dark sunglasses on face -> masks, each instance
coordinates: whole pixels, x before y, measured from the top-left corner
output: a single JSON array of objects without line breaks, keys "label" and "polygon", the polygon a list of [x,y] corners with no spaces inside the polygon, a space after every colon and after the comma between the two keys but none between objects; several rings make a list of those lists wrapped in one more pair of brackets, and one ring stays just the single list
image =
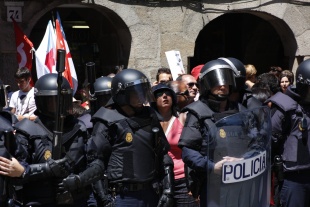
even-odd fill
[{"label": "dark sunglasses on face", "polygon": [[166,94],[168,96],[172,96],[172,92],[167,90],[162,90],[164,91],[160,91],[155,94],[155,97],[158,98],[162,96],[164,95],[162,94]]},{"label": "dark sunglasses on face", "polygon": [[195,84],[197,88],[199,88],[199,84],[197,83],[191,82],[186,84],[188,85],[188,86],[192,88]]}]

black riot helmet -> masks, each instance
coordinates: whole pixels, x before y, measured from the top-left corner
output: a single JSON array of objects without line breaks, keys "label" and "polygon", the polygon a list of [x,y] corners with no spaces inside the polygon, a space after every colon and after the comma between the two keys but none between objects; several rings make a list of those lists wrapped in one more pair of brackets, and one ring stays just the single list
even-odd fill
[{"label": "black riot helmet", "polygon": [[149,81],[145,75],[141,71],[134,69],[125,69],[115,75],[112,80],[112,86],[111,88],[112,98],[115,104],[122,106],[128,105],[132,107],[131,100],[135,99],[135,103],[145,104],[155,101],[151,91],[151,86]]},{"label": "black riot helmet", "polygon": [[[55,117],[56,110],[58,105],[57,100],[58,92],[58,88],[57,79],[58,75],[54,73],[50,73],[44,75],[39,78],[35,84],[34,89],[35,101],[37,108],[38,112],[54,119]],[[62,91],[61,91],[63,99],[63,104],[61,110],[65,116],[71,113],[72,111],[72,101],[73,97],[72,94],[72,90],[69,83],[66,78],[62,77],[62,83],[61,87]]]},{"label": "black riot helmet", "polygon": [[230,65],[233,70],[234,75],[236,84],[236,90],[244,89],[245,87],[246,74],[246,70],[243,63],[239,60],[235,58],[231,57],[227,57],[227,58],[222,57],[218,59],[220,59],[223,60]]},{"label": "black riot helmet", "polygon": [[7,100],[6,90],[5,86],[2,81],[1,79],[0,81],[0,110],[2,110],[2,108],[6,106]]},{"label": "black riot helmet", "polygon": [[310,103],[310,59],[303,61],[298,67],[296,71],[296,91],[300,96],[302,101],[308,103]]},{"label": "black riot helmet", "polygon": [[105,106],[111,97],[111,91],[112,77],[102,76],[98,78],[97,78],[94,84],[94,88],[95,92],[94,94],[96,98],[96,110],[98,110],[101,106]]},{"label": "black riot helmet", "polygon": [[[230,93],[233,88],[235,88],[235,80],[233,72],[233,70],[230,65],[223,60],[219,59],[215,59],[217,60],[212,60],[206,63],[202,68],[200,72],[199,79],[200,87],[199,91],[202,96],[207,96],[210,94],[210,90],[216,86],[229,85],[230,89]],[[224,97],[217,97],[221,99],[226,98],[226,96]]]}]

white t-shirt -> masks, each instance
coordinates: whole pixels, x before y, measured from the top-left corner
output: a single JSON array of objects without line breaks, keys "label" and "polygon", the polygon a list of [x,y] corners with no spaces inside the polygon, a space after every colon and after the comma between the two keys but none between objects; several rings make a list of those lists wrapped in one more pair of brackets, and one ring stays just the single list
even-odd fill
[{"label": "white t-shirt", "polygon": [[28,92],[26,92],[26,93],[19,90],[14,92],[11,97],[9,107],[17,109],[15,110],[15,114],[16,116],[20,115],[25,116],[29,116],[33,115],[35,110],[36,110],[36,106],[34,96],[34,88],[33,88]]}]

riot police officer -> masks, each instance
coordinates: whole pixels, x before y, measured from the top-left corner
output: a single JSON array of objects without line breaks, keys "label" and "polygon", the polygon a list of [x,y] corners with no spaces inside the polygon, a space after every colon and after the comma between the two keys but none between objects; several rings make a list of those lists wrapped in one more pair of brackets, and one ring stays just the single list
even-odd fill
[{"label": "riot police officer", "polygon": [[273,152],[276,158],[274,164],[277,169],[277,176],[279,181],[283,181],[283,185],[280,194],[280,205],[287,207],[295,207],[310,206],[310,180],[309,176],[310,170],[310,158],[309,153],[310,149],[309,144],[309,127],[310,119],[309,115],[310,109],[310,82],[310,60],[304,60],[298,67],[296,73],[296,87],[290,87],[286,94],[279,92],[272,96],[266,103],[271,103],[272,119]]},{"label": "riot police officer", "polygon": [[[13,138],[13,127],[12,125],[16,123],[18,121],[14,115],[11,112],[7,111],[3,111],[3,107],[7,106],[6,105],[6,96],[7,98],[5,86],[1,80],[0,81],[0,134],[0,156],[4,157],[8,159],[11,157],[10,152],[14,151],[14,146],[10,144]],[[0,178],[0,206],[5,206],[9,200],[11,197],[12,199],[12,193],[10,184],[8,179],[3,175],[1,175]],[[0,169],[0,174],[2,174],[1,171]]]},{"label": "riot police officer", "polygon": [[92,111],[88,110],[82,116],[78,117],[78,119],[84,122],[90,134],[91,134],[92,128],[93,128],[93,124],[91,121],[91,116],[102,107],[103,107],[107,104],[111,97],[111,85],[112,77],[102,76],[99,78],[97,78],[93,85],[94,89],[94,93],[90,103]]},{"label": "riot police officer", "polygon": [[[167,153],[169,145],[159,123],[157,116],[153,110],[148,105],[153,99],[150,82],[142,72],[134,69],[125,69],[117,74],[113,77],[111,90],[113,103],[110,104],[109,109],[102,107],[94,114],[93,119],[95,123],[92,135],[88,143],[88,156],[90,164],[87,170],[77,175],[71,176],[63,180],[63,187],[70,190],[81,188],[88,183],[101,179],[106,167],[109,183],[112,191],[116,196],[115,203],[116,207],[125,206],[164,206],[172,206],[173,190],[173,162]],[[162,185],[158,184],[162,180]]]},{"label": "riot police officer", "polygon": [[102,76],[98,78],[97,78],[94,84],[94,88],[95,92],[94,94],[96,98],[96,111],[100,109],[99,108],[103,106],[103,107],[107,104],[111,97],[111,91],[112,77]]},{"label": "riot police officer", "polygon": [[214,138],[211,132],[214,125],[214,122],[222,118],[235,113],[244,108],[241,104],[229,101],[229,96],[236,85],[233,70],[224,60],[218,59],[206,63],[201,70],[199,79],[200,83],[200,95],[199,100],[185,107],[182,111],[187,113],[186,121],[178,144],[182,149],[182,159],[187,166],[188,174],[189,183],[190,189],[194,196],[199,197],[201,206],[207,206],[206,189],[206,174],[210,172],[221,173],[222,166],[224,162],[233,160],[235,158],[225,157],[221,160],[215,163],[213,161],[212,150],[208,151],[207,149],[212,147]]},{"label": "riot police officer", "polygon": [[[71,206],[86,206],[86,201],[89,195],[90,191],[86,191],[75,192],[66,197],[65,194],[57,194],[57,183],[67,176],[71,173],[76,173],[86,168],[85,147],[85,142],[87,138],[87,132],[84,124],[73,117],[70,113],[72,106],[72,90],[67,80],[61,76],[62,79],[60,88],[61,94],[58,94],[57,82],[57,74],[47,74],[39,78],[35,85],[35,100],[37,108],[35,113],[39,117],[33,121],[25,119],[17,123],[14,127],[16,131],[15,135],[17,147],[14,156],[18,161],[14,159],[10,160],[2,158],[0,164],[1,170],[6,171],[6,175],[12,177],[15,184],[23,185],[23,200],[24,206],[60,206],[63,204],[71,204]],[[58,143],[53,142],[56,138],[54,130],[56,129],[55,124],[61,122],[63,123],[58,132]],[[60,157],[56,160],[55,151],[56,144],[60,144]],[[63,110],[59,117],[55,116],[58,104],[60,104]],[[61,97],[61,104],[57,103],[57,96]]]},{"label": "riot police officer", "polygon": [[224,60],[228,65],[230,65],[233,70],[234,75],[236,84],[236,85],[235,89],[234,87],[230,96],[230,100],[239,102],[240,103],[245,107],[248,109],[251,109],[256,108],[262,105],[262,104],[259,100],[252,96],[252,94],[251,90],[247,89],[245,84],[246,74],[246,70],[243,63],[239,60],[235,58],[231,57],[227,57],[227,58],[222,57],[218,59]]}]

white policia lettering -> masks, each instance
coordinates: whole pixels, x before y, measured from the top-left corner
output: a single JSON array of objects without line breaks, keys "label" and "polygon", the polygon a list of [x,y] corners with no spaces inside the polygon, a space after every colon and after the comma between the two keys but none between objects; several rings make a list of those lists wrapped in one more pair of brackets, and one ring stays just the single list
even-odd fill
[{"label": "white policia lettering", "polygon": [[266,170],[267,166],[267,162],[266,151],[262,151],[264,152],[261,152],[257,155],[248,159],[246,159],[239,161],[227,162],[223,164],[222,173],[222,182],[227,184],[228,183],[233,183],[240,182],[255,178],[261,174]]}]

